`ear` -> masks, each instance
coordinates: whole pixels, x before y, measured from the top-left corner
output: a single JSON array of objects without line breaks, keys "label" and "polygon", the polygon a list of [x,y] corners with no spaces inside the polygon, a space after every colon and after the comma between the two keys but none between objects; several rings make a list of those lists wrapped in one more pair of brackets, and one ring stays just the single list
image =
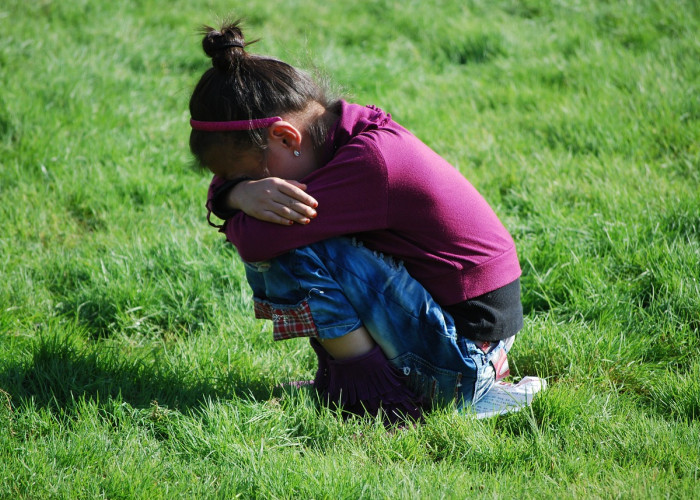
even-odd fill
[{"label": "ear", "polygon": [[283,147],[291,150],[292,151],[301,149],[302,136],[301,132],[295,127],[287,121],[280,121],[271,125],[268,129],[268,141],[272,141],[277,143]]}]

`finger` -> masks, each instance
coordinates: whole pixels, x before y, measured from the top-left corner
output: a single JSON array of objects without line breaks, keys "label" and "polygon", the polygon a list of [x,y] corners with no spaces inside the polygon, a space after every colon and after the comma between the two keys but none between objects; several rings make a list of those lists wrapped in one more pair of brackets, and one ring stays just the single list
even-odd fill
[{"label": "finger", "polygon": [[307,185],[298,181],[294,180],[287,180],[288,183],[293,185],[304,191],[306,191],[307,187]]},{"label": "finger", "polygon": [[260,214],[259,219],[265,221],[281,225],[288,226],[293,225],[295,222],[301,224],[309,224],[309,219],[298,218],[300,220],[296,220],[292,218],[282,216],[275,212],[271,211],[266,211]]},{"label": "finger", "polygon": [[[314,198],[303,191],[303,190],[287,181],[280,179],[275,179],[275,189],[268,191],[268,195],[271,202],[294,208],[292,206],[292,201],[299,202],[293,205],[299,207],[305,205],[313,209],[318,206],[318,202]],[[298,184],[303,186],[303,184],[296,183]],[[309,215],[308,210],[306,215]]]},{"label": "finger", "polygon": [[[299,204],[299,202],[293,201],[287,205],[277,204],[271,211],[278,216],[287,219],[287,220],[301,224],[308,224],[316,215],[315,211],[304,205]],[[310,209],[311,213],[307,213]]]},{"label": "finger", "polygon": [[316,210],[307,204],[291,198],[288,198],[286,205],[288,209],[304,217],[312,219],[317,216]]},{"label": "finger", "polygon": [[317,215],[316,210],[307,204],[295,199],[295,198],[278,194],[271,202],[268,206],[268,208],[278,215],[298,221],[302,218],[307,218],[314,219]]},{"label": "finger", "polygon": [[[305,192],[306,186],[300,183],[291,184],[293,182],[287,182],[279,186],[279,192],[299,202],[312,208],[316,208],[318,206],[318,202],[310,195]],[[300,186],[303,186],[303,190]]]}]

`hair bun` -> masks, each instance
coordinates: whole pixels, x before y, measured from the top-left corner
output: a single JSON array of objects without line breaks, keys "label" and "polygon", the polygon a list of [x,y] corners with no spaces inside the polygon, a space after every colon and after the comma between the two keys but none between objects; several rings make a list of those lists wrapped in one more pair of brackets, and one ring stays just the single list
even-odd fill
[{"label": "hair bun", "polygon": [[234,65],[237,58],[245,55],[245,50],[246,43],[240,25],[240,19],[232,23],[225,25],[219,30],[208,26],[202,27],[203,36],[202,45],[204,51],[212,60],[212,65],[216,68],[223,71],[229,71]]}]

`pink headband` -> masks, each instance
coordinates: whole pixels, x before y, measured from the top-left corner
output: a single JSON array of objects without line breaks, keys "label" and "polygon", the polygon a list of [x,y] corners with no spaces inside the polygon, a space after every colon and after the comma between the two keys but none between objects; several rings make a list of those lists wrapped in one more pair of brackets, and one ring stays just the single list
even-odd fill
[{"label": "pink headband", "polygon": [[247,120],[229,121],[198,121],[191,118],[190,123],[192,129],[196,130],[213,132],[232,131],[251,130],[255,129],[266,128],[278,121],[282,121],[282,117],[271,117],[267,118]]}]

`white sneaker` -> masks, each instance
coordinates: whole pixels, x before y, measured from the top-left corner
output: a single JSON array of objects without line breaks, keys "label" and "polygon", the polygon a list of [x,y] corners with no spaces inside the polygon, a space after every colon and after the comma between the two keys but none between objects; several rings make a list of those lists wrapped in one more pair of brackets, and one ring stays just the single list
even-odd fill
[{"label": "white sneaker", "polygon": [[526,376],[516,384],[501,381],[497,381],[489,391],[478,401],[473,406],[477,419],[480,419],[511,412],[518,411],[530,405],[535,395],[542,390],[546,389],[546,380],[536,377],[530,376]]}]

